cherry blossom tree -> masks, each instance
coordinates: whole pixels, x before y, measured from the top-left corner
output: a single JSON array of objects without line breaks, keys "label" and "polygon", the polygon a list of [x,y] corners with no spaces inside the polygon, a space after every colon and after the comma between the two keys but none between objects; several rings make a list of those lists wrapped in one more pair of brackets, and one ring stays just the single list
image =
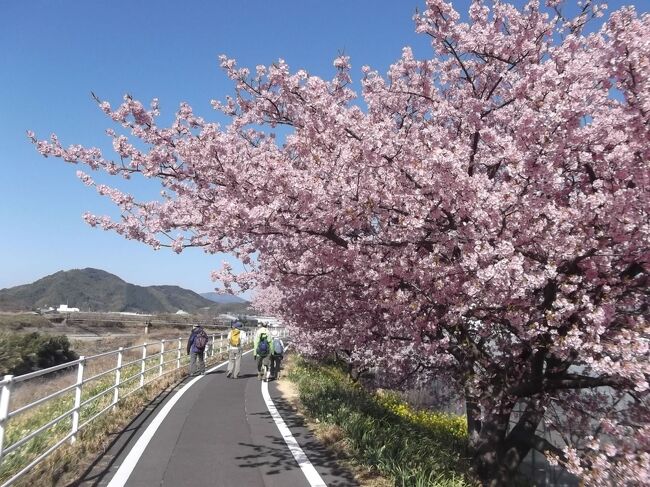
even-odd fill
[{"label": "cherry blossom tree", "polygon": [[[117,109],[98,99],[99,107],[118,124],[109,134],[118,158],[108,159],[97,149],[32,138],[40,153],[128,179],[136,175],[160,180],[163,189],[160,201],[146,201],[102,184],[80,171],[80,179],[114,201],[123,213],[119,220],[87,214],[86,222],[157,247],[201,247],[208,253],[228,252],[240,258],[251,271],[235,276],[227,265],[213,276],[227,288],[259,289],[259,301],[291,322],[299,350],[317,356],[341,351],[357,366],[378,366],[397,381],[443,379],[466,398],[472,465],[484,485],[509,485],[522,459],[534,448],[590,483],[641,485],[650,481],[649,335],[648,306],[650,144],[650,17],[624,7],[588,34],[586,26],[596,24],[605,7],[585,0],[574,18],[566,18],[561,0],[531,1],[521,8],[499,1],[473,1],[465,23],[448,0],[427,0],[425,9],[414,17],[417,31],[431,38],[432,57],[418,61],[408,47],[384,76],[364,66],[360,96],[353,91],[349,58],[336,57],[334,79],[327,81],[301,70],[292,73],[284,61],[250,70],[223,56],[220,64],[234,84],[234,95],[212,105],[231,119],[226,127],[204,120],[183,103],[169,128],[157,126],[158,100],[149,109],[128,95]],[[544,423],[561,441],[552,441],[536,433]],[[288,136],[276,137],[277,126],[287,126]]]}]

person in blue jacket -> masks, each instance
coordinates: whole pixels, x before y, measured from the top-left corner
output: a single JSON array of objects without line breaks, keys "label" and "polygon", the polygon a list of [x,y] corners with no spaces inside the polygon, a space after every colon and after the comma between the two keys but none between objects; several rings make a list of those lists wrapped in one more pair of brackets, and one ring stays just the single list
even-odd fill
[{"label": "person in blue jacket", "polygon": [[189,338],[187,344],[187,352],[190,356],[189,372],[190,376],[201,375],[205,374],[205,368],[204,353],[208,338],[207,334],[203,328],[198,324],[194,324]]}]

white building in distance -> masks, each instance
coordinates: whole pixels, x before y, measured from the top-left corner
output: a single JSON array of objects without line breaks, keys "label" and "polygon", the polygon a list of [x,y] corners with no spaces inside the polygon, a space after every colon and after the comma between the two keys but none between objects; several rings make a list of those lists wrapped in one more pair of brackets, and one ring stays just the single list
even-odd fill
[{"label": "white building in distance", "polygon": [[72,307],[68,307],[68,305],[66,304],[61,304],[57,309],[56,311],[60,313],[78,312],[81,310],[78,308]]},{"label": "white building in distance", "polygon": [[283,323],[276,317],[270,316],[261,316],[247,315],[246,317],[249,319],[253,319],[258,321],[259,322],[263,322],[266,326],[274,328],[275,327],[282,326]]}]

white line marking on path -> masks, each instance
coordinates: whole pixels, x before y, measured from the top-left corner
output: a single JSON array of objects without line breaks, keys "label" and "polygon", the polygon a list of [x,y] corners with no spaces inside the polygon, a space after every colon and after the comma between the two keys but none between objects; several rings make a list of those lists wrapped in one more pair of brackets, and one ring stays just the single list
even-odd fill
[{"label": "white line marking on path", "polygon": [[307,456],[301,448],[282,418],[274,404],[270,396],[268,389],[268,382],[262,380],[262,394],[268,409],[278,428],[285,442],[304,474],[311,487],[327,487],[325,483],[320,476],[309,460]]},{"label": "white line marking on path", "polygon": [[[145,450],[148,444],[163,421],[176,403],[190,387],[204,376],[197,376],[182,387],[164,406],[149,425],[131,449],[115,474],[109,483],[107,487],[123,487],[127,481]],[[227,364],[228,360],[207,370],[206,373],[211,372]],[[251,352],[251,350],[242,354],[242,356]]]}]

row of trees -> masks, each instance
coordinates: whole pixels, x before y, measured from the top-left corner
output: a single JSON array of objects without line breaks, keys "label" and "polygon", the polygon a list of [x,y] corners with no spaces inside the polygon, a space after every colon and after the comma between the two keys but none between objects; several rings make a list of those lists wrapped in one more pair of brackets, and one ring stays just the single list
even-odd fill
[{"label": "row of trees", "polygon": [[[301,351],[316,356],[342,350],[354,365],[379,365],[401,383],[437,376],[466,397],[474,470],[485,485],[508,485],[525,455],[535,448],[591,483],[649,483],[650,443],[648,312],[650,104],[650,18],[624,7],[589,35],[584,26],[602,15],[602,6],[585,0],[574,18],[565,17],[561,0],[529,1],[522,9],[501,1],[473,1],[465,23],[447,0],[426,0],[426,8],[415,17],[417,31],[431,38],[432,57],[419,61],[407,47],[385,77],[364,66],[360,96],[352,90],[349,58],[335,58],[335,76],[329,82],[300,70],[293,74],[283,61],[251,71],[222,56],[221,65],[235,85],[235,95],[212,105],[232,120],[226,128],[202,119],[183,103],[170,127],[157,126],[158,101],[148,109],[128,95],[118,108],[98,99],[100,107],[119,127],[109,131],[118,159],[106,159],[98,149],[33,139],[40,153],[127,178],[138,174],[161,181],[164,199],[142,202],[79,171],[79,178],[113,200],[123,212],[120,220],[86,214],[87,222],[156,247],[168,245],[178,252],[188,246],[235,254],[253,270],[235,277],[227,266],[213,276],[227,287],[259,288],[258,303],[293,325]],[[562,438],[564,445],[552,444],[535,433],[542,420]],[[273,134],[279,125],[291,129],[282,143]]]}]

